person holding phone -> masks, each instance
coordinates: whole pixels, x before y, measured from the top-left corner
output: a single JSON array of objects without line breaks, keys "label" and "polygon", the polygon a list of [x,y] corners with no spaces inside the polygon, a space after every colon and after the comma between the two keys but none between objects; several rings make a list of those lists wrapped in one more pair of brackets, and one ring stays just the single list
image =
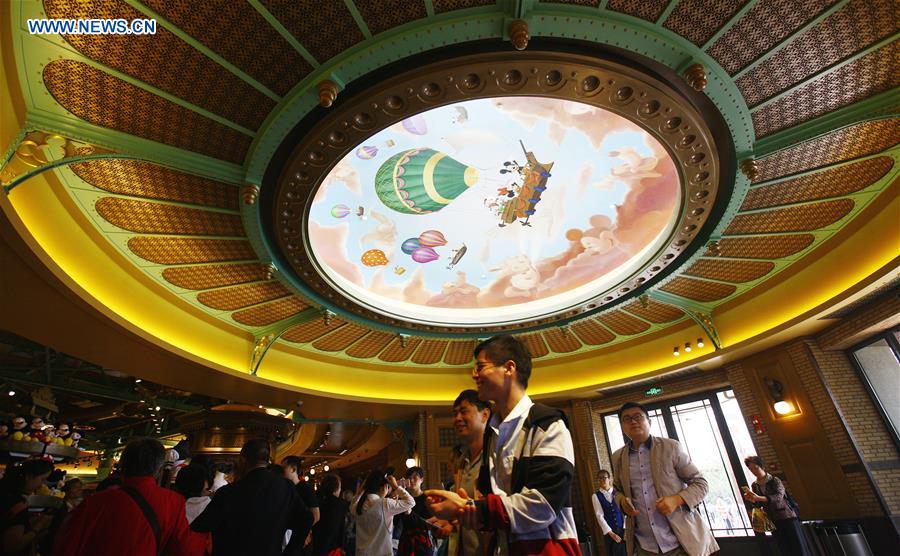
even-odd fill
[{"label": "person holding phone", "polygon": [[379,469],[374,469],[369,475],[358,492],[356,498],[351,506],[351,513],[356,521],[356,556],[390,556],[392,552],[391,540],[393,529],[393,517],[411,510],[415,504],[413,497],[400,485],[395,477]]}]

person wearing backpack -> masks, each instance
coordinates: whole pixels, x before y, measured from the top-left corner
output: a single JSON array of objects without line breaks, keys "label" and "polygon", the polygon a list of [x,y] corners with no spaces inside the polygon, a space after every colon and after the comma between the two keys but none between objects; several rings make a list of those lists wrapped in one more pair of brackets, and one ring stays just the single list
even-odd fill
[{"label": "person wearing backpack", "polygon": [[480,399],[494,402],[494,412],[485,428],[482,463],[477,482],[477,493],[468,493],[463,488],[455,493],[441,490],[426,490],[432,515],[445,520],[460,519],[464,528],[493,531],[502,553],[517,556],[539,554],[581,556],[570,499],[574,468],[574,447],[565,415],[561,410],[533,402],[525,392],[531,373],[531,357],[525,345],[511,335],[494,336],[479,344],[474,351],[476,363],[473,375]]},{"label": "person wearing backpack", "polygon": [[750,456],[744,459],[744,463],[756,478],[750,488],[743,486],[743,497],[755,506],[764,508],[768,517],[773,523],[775,527],[773,534],[782,555],[801,556],[807,556],[811,554],[805,539],[793,500],[786,491],[781,480],[768,473],[765,469],[764,460],[758,456]]},{"label": "person wearing backpack", "polygon": [[125,448],[119,462],[123,477],[121,486],[104,490],[85,499],[74,511],[57,538],[54,555],[59,556],[115,556],[127,554],[131,556],[177,555],[192,556],[184,498],[174,491],[159,487],[157,481],[164,466],[165,450],[160,441],[150,438],[132,440]]}]

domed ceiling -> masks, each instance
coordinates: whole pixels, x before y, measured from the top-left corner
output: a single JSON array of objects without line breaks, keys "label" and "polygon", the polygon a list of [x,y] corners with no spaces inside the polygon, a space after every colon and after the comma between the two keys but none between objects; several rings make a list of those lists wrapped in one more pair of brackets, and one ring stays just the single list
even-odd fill
[{"label": "domed ceiling", "polygon": [[[49,268],[108,317],[163,348],[222,372],[295,390],[348,398],[424,402],[447,401],[466,386],[477,339],[504,331],[520,335],[536,359],[533,393],[560,395],[707,361],[786,329],[897,268],[898,44],[900,17],[891,1],[624,1],[492,2],[473,0],[171,2],[160,0],[42,1],[3,6],[4,117],[3,212]],[[29,34],[27,20],[35,18],[155,19],[157,33],[119,35]]]}]

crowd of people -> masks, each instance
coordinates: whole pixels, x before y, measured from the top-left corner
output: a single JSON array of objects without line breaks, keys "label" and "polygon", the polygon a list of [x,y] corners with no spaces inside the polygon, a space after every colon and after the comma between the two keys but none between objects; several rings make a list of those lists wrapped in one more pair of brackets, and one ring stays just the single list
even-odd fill
[{"label": "crowd of people", "polygon": [[[442,489],[422,490],[425,474],[421,467],[410,467],[401,476],[392,469],[372,469],[354,490],[342,488],[341,478],[333,472],[320,477],[317,489],[302,477],[302,459],[293,455],[272,463],[269,442],[258,438],[244,443],[234,470],[201,456],[188,459],[185,445],[168,451],[154,438],[130,441],[121,454],[118,473],[99,483],[95,493],[84,498],[81,480],[65,482],[65,506],[55,514],[29,511],[27,498],[50,479],[54,465],[40,458],[9,467],[0,483],[0,555],[53,554],[60,556],[114,555],[257,556],[295,555],[330,556],[394,556],[581,555],[571,501],[571,486],[576,469],[573,442],[564,411],[534,402],[526,393],[532,369],[527,347],[511,336],[496,336],[476,346],[473,376],[476,388],[462,391],[452,405],[453,424],[459,442],[452,455],[450,484]],[[617,414],[629,443],[612,455],[612,472],[601,469],[592,508],[604,537],[605,554],[706,556],[720,549],[698,508],[709,490],[706,480],[677,441],[650,435],[650,414],[640,403],[625,403]],[[762,459],[753,456],[745,463],[757,479],[743,494],[749,504],[767,508],[774,521],[776,538],[784,554],[807,554],[799,533],[796,513],[780,481],[766,472]]]}]

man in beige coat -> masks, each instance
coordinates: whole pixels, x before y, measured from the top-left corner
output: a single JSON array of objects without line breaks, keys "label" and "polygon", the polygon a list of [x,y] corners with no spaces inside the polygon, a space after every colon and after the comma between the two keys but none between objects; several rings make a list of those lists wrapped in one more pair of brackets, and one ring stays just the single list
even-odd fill
[{"label": "man in beige coat", "polygon": [[650,436],[649,414],[641,404],[630,402],[623,405],[618,413],[623,431],[632,442],[613,453],[612,459],[617,501],[629,517],[626,521],[625,538],[628,555],[706,556],[720,550],[697,507],[708,492],[708,483],[676,440]]}]

